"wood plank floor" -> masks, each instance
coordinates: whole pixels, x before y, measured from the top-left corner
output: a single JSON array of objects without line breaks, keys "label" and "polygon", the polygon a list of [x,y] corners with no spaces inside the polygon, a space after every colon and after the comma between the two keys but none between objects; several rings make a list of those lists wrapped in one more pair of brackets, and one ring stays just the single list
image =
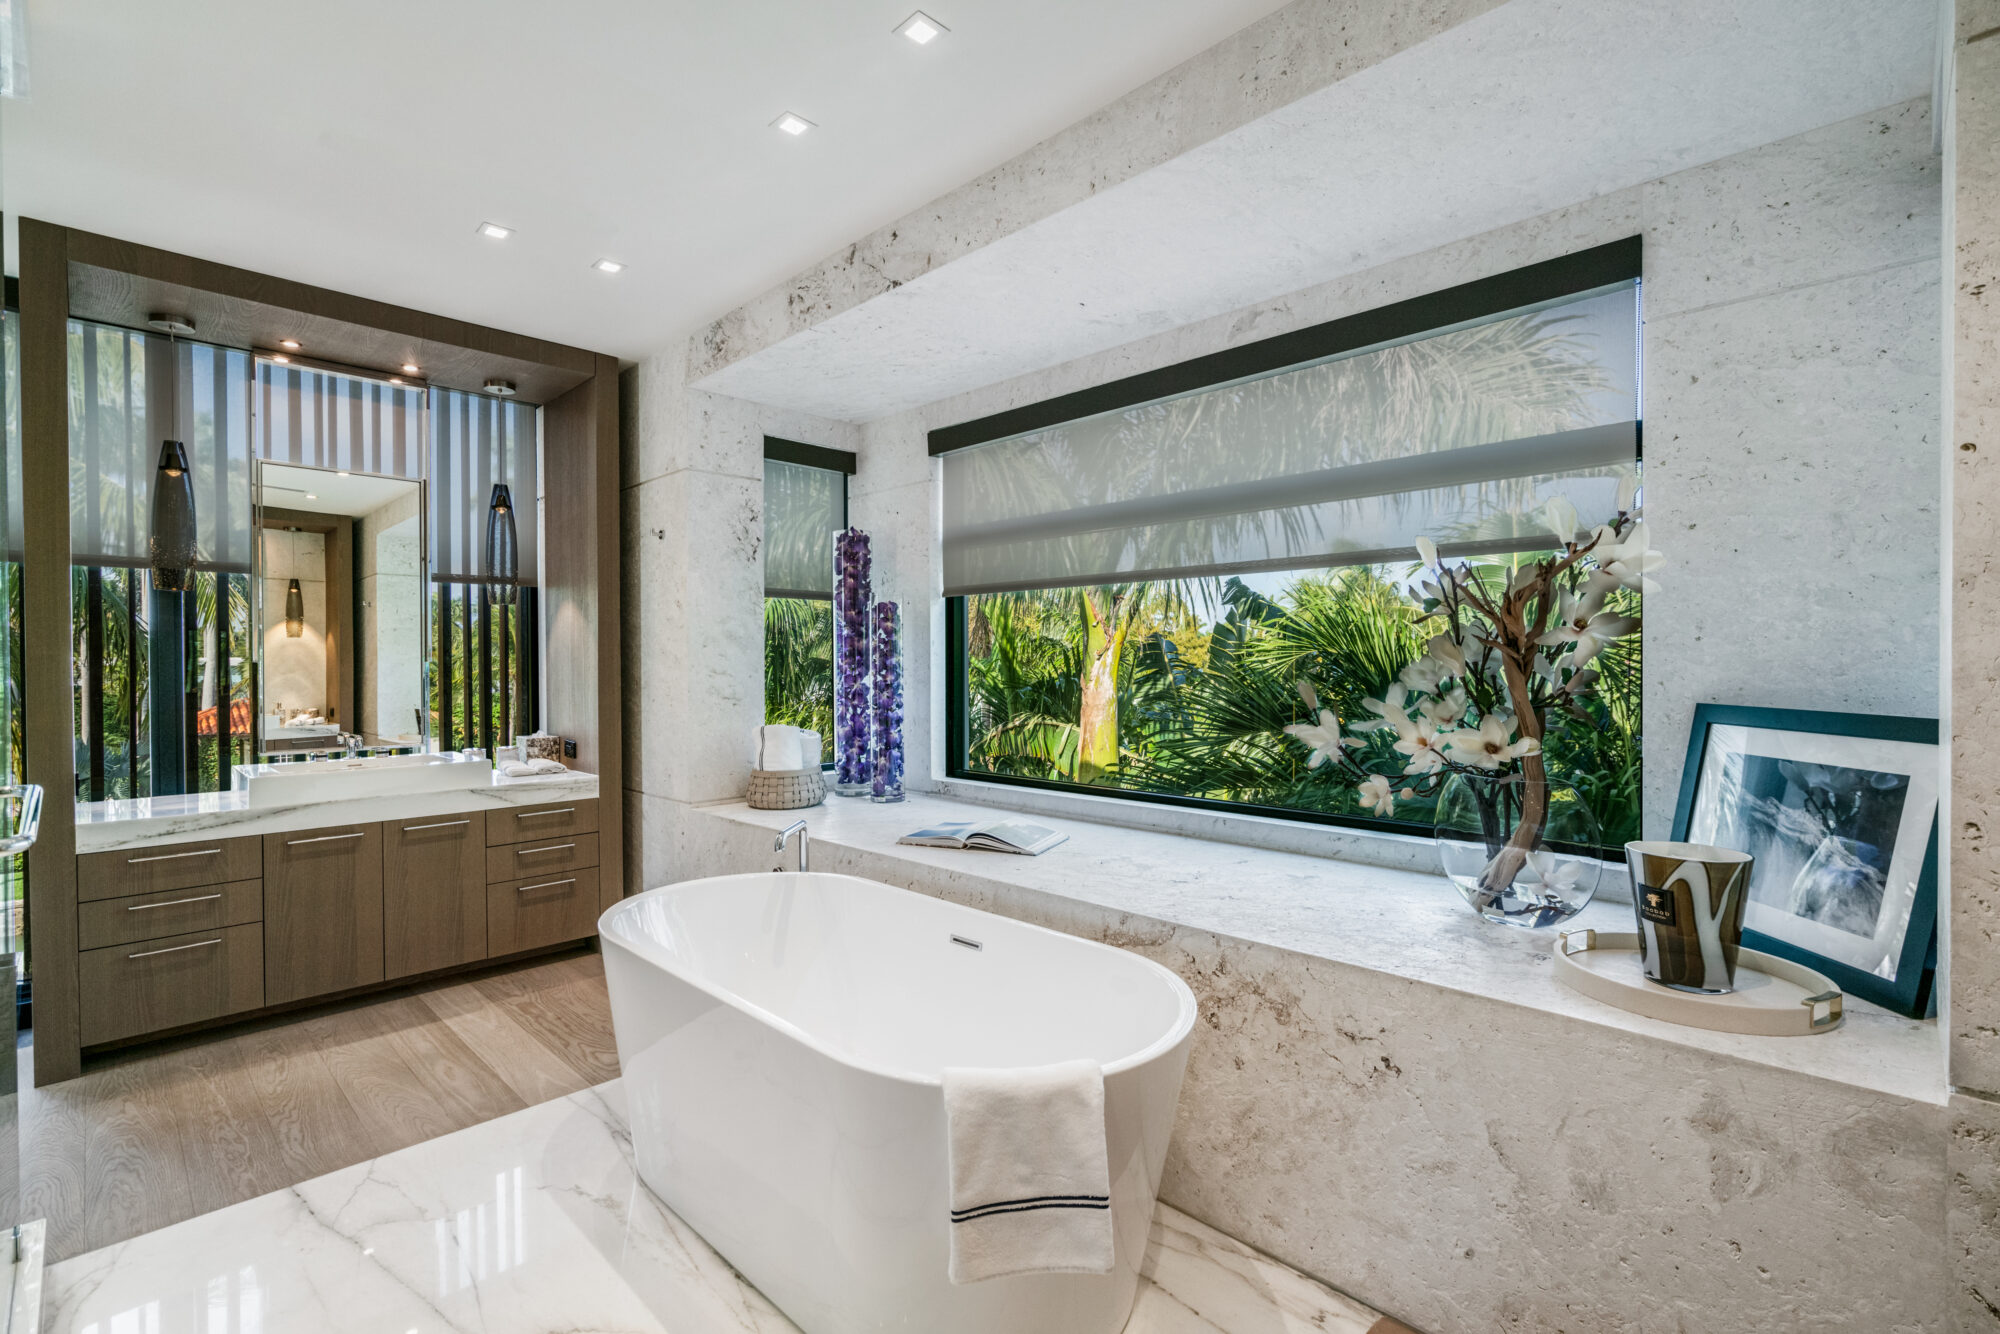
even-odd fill
[{"label": "wood plank floor", "polygon": [[32,1088],[31,1046],[22,1050],[20,1117],[23,1216],[47,1218],[49,1259],[59,1260],[600,1083],[618,1074],[601,958],[592,951],[540,960],[509,970],[385,993],[330,1009],[123,1052],[95,1061],[79,1079],[41,1089]]}]

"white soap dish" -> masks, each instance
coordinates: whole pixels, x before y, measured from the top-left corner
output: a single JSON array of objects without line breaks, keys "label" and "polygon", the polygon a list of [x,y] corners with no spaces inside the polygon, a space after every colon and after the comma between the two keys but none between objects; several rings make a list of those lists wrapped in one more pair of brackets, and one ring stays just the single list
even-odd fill
[{"label": "white soap dish", "polygon": [[1843,1022],[1843,993],[1827,976],[1800,964],[1747,948],[1740,950],[1735,972],[1736,988],[1728,993],[1706,994],[1679,991],[1651,981],[1642,973],[1639,935],[1583,929],[1562,933],[1554,959],[1555,973],[1565,984],[1591,998],[1652,1018],[1716,1031],[1769,1036],[1807,1036],[1831,1031]]}]

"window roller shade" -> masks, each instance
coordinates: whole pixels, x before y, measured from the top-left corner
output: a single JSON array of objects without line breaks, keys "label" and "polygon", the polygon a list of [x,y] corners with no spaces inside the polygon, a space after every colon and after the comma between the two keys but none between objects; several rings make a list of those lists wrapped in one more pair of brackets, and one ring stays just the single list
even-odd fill
[{"label": "window roller shade", "polygon": [[[74,565],[141,568],[149,562],[153,485],[164,439],[180,439],[186,448],[194,484],[197,570],[247,571],[250,561],[251,357],[242,351],[72,319],[68,322],[71,554]],[[18,541],[18,499],[9,495],[10,527]],[[15,430],[18,405],[9,382],[9,430]],[[18,464],[10,466],[10,476],[18,482]]]},{"label": "window roller shade", "polygon": [[1638,458],[1637,283],[1626,283],[1240,381],[976,445],[943,455],[945,592],[950,595],[1414,560],[1416,537],[1429,535],[1444,551],[1466,554],[1542,549],[1553,543],[1540,514],[1557,496],[1570,500],[1585,527],[1611,519],[1623,487],[1635,479]]},{"label": "window roller shade", "polygon": [[833,585],[833,537],[845,525],[845,474],[827,469],[766,459],[764,467],[765,523],[764,571],[766,597],[830,599]]},{"label": "window roller shade", "polygon": [[540,411],[534,405],[433,386],[429,398],[431,437],[430,482],[432,582],[485,583],[485,536],[494,484],[506,483],[514,506],[518,585],[534,586],[538,581]]}]

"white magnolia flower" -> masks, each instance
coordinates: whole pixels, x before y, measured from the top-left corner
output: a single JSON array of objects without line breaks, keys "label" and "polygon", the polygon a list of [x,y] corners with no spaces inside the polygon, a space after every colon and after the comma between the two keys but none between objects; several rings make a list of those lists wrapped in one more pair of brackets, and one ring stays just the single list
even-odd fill
[{"label": "white magnolia flower", "polygon": [[1445,633],[1430,638],[1426,646],[1427,654],[1447,668],[1446,675],[1450,677],[1463,677],[1467,671],[1467,663],[1462,648]]},{"label": "white magnolia flower", "polygon": [[1399,682],[1412,691],[1425,694],[1435,694],[1439,689],[1444,678],[1448,673],[1447,668],[1427,653],[1407,665],[1399,675]]},{"label": "white magnolia flower", "polygon": [[1638,480],[1635,474],[1627,472],[1621,479],[1617,495],[1616,506],[1619,513],[1633,512],[1638,493]]},{"label": "white magnolia flower", "polygon": [[1378,721],[1361,723],[1355,730],[1378,730],[1386,727],[1394,730],[1400,738],[1408,738],[1413,727],[1407,711],[1407,688],[1399,682],[1390,686],[1382,699],[1365,698],[1363,702],[1365,707],[1378,716]]},{"label": "white magnolia flower", "polygon": [[1497,769],[1512,759],[1539,754],[1540,742],[1531,736],[1513,740],[1514,720],[1507,715],[1491,714],[1482,719],[1477,729],[1454,732],[1444,742],[1454,757],[1480,768]]},{"label": "white magnolia flower", "polygon": [[1579,668],[1589,662],[1605,645],[1631,632],[1639,623],[1637,618],[1613,614],[1603,610],[1605,596],[1615,584],[1593,578],[1581,594],[1564,596],[1560,622],[1538,641],[1545,646],[1575,645],[1569,665]]},{"label": "white magnolia flower", "polygon": [[1384,817],[1390,816],[1393,810],[1394,797],[1390,780],[1383,775],[1373,775],[1358,786],[1356,790],[1363,808],[1374,811]]},{"label": "white magnolia flower", "polygon": [[1599,529],[1600,544],[1594,552],[1601,570],[1615,578],[1624,586],[1650,594],[1658,592],[1658,585],[1649,574],[1664,565],[1664,556],[1649,547],[1647,525],[1642,522],[1633,525],[1622,543],[1607,545],[1610,536],[1609,529]]},{"label": "white magnolia flower", "polygon": [[1441,733],[1450,731],[1461,723],[1469,706],[1467,691],[1462,687],[1456,687],[1449,693],[1421,701],[1418,707],[1421,714]]},{"label": "white magnolia flower", "polygon": [[1310,748],[1307,769],[1317,768],[1320,764],[1337,755],[1340,746],[1356,744],[1340,736],[1340,721],[1332,710],[1320,709],[1317,723],[1304,723],[1287,725],[1282,730]]},{"label": "white magnolia flower", "polygon": [[1573,894],[1581,878],[1584,869],[1580,863],[1573,861],[1558,862],[1553,855],[1542,851],[1528,853],[1526,866],[1515,882],[1517,888],[1527,897],[1565,901]]},{"label": "white magnolia flower", "polygon": [[1566,546],[1572,542],[1577,534],[1579,523],[1577,512],[1574,506],[1567,498],[1559,496],[1549,500],[1543,511],[1544,521],[1561,545]]},{"label": "white magnolia flower", "polygon": [[1439,557],[1436,545],[1433,540],[1426,536],[1418,535],[1414,541],[1421,561],[1427,568],[1437,568],[1439,561]]},{"label": "white magnolia flower", "polygon": [[1413,721],[1410,732],[1404,734],[1394,745],[1395,750],[1409,758],[1404,771],[1406,775],[1430,773],[1444,766],[1445,760],[1442,750],[1443,738],[1428,717]]}]

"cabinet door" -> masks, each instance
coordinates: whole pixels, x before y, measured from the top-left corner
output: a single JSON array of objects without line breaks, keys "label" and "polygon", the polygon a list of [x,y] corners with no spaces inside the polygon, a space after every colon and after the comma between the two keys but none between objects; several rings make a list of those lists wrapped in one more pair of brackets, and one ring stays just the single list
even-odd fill
[{"label": "cabinet door", "polygon": [[442,816],[384,824],[384,899],[386,976],[392,979],[480,960],[487,955],[487,899],[485,879],[485,820],[482,812]]},{"label": "cabinet door", "polygon": [[266,835],[264,853],[266,1004],[273,1004],[346,990],[384,980],[383,883],[382,826],[372,824]]}]

